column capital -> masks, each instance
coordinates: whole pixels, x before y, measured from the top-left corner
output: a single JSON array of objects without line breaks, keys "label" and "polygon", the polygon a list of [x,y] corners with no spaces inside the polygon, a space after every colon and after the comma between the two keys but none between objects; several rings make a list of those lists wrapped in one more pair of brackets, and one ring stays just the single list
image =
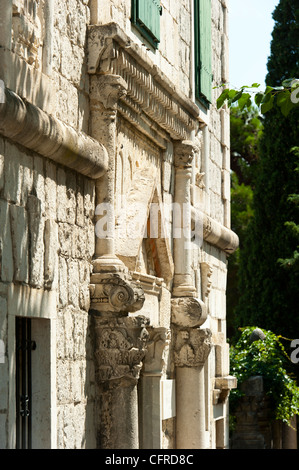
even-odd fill
[{"label": "column capital", "polygon": [[125,81],[121,76],[113,74],[103,74],[97,75],[97,74],[90,77],[91,82],[90,87],[90,96],[91,106],[100,103],[103,105],[106,110],[111,110],[116,111],[118,102],[120,98],[126,95],[127,91],[127,85]]},{"label": "column capital", "polygon": [[96,380],[99,385],[106,382],[115,381],[120,384],[129,383],[127,384],[137,383],[145,354],[149,335],[147,328],[149,320],[141,315],[137,317],[111,318],[94,317],[95,350]]},{"label": "column capital", "polygon": [[169,343],[169,330],[163,327],[157,328],[151,327],[147,329],[149,333],[149,337],[144,363],[143,375],[150,376],[161,376],[164,363],[163,357],[163,353],[165,348]]},{"label": "column capital", "polygon": [[202,367],[205,363],[208,357],[212,347],[212,340],[211,342],[212,333],[210,329],[187,328],[174,328],[174,359],[176,367]]},{"label": "column capital", "polygon": [[184,168],[186,169],[191,167],[195,152],[197,151],[197,148],[193,141],[184,140],[186,141],[179,141],[174,144],[174,163],[175,167],[180,168]]}]

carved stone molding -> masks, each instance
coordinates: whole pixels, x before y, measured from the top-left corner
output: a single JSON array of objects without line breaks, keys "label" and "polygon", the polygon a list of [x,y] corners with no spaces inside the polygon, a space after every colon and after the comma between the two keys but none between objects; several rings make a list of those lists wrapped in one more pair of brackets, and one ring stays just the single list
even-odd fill
[{"label": "carved stone molding", "polygon": [[94,317],[95,352],[96,380],[99,385],[104,382],[113,380],[122,381],[127,381],[128,383],[137,382],[145,355],[146,347],[149,337],[147,329],[149,322],[145,317],[139,316],[140,317],[108,318]]},{"label": "carved stone molding", "polygon": [[96,273],[92,274],[90,287],[91,293],[91,310],[96,311],[101,316],[118,315],[122,316],[126,315],[130,312],[135,312],[141,309],[144,303],[145,299],[143,290],[139,284],[132,281],[131,276],[126,272],[119,273],[115,272],[111,272],[109,273]]},{"label": "carved stone molding", "polygon": [[208,329],[186,328],[180,328],[182,329],[174,328],[174,359],[176,367],[202,367],[205,363],[208,357],[212,347],[212,340],[211,342],[212,332]]},{"label": "carved stone molding", "polygon": [[120,99],[118,108],[119,112],[124,113],[126,118],[136,126],[142,121],[142,115],[146,116],[156,123],[174,139],[181,140],[188,138],[190,132],[198,127],[199,108],[191,100],[177,92],[173,83],[165,76],[159,70],[136,44],[131,43],[130,39],[115,22],[105,25],[93,25],[88,28],[88,45],[89,55],[88,70],[91,75],[98,74],[110,74],[122,76],[127,85],[127,94]]},{"label": "carved stone molding", "polygon": [[227,376],[225,377],[219,377],[215,379],[215,388],[213,392],[213,402],[214,406],[215,404],[224,403],[228,397],[231,390],[237,388],[237,381],[236,377],[232,376]]},{"label": "carved stone molding", "polygon": [[147,348],[144,361],[144,365],[143,374],[149,376],[147,375],[156,376],[161,376],[164,363],[163,358],[163,353],[166,347],[169,343],[169,331],[165,328],[154,328],[150,327],[152,328],[148,328],[149,335],[149,339],[147,344]]},{"label": "carved stone molding", "polygon": [[212,283],[211,279],[213,271],[213,269],[208,263],[202,262],[204,263],[200,263],[201,275],[202,296],[203,299],[206,299],[208,297],[211,290]]},{"label": "carved stone molding", "polygon": [[201,300],[194,297],[183,297],[181,298],[172,298],[171,302],[172,314],[172,323],[177,326],[189,328],[193,328],[201,326],[205,321],[207,317],[207,310],[205,304]]}]

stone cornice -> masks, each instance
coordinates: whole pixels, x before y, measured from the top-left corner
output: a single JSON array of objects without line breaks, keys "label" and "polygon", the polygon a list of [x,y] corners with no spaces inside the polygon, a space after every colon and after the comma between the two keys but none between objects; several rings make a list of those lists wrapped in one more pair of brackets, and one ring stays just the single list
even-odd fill
[{"label": "stone cornice", "polygon": [[136,126],[137,116],[145,115],[160,125],[162,129],[169,133],[172,139],[181,140],[189,138],[191,131],[198,127],[199,108],[190,99],[176,90],[174,85],[148,57],[140,47],[132,42],[116,23],[111,23],[106,25],[94,25],[89,27],[88,40],[89,57],[88,62],[88,71],[91,75],[96,74],[113,74],[118,75],[124,79],[127,85],[127,94],[119,99],[119,112],[124,113],[127,119],[132,120]]},{"label": "stone cornice", "polygon": [[0,134],[25,147],[26,148],[91,178],[96,179],[100,177],[107,171],[108,163],[108,157],[107,152],[104,146],[82,132],[77,132],[73,129],[24,99],[20,97],[12,91],[6,88],[5,91],[5,99],[4,103],[0,103]]},{"label": "stone cornice", "polygon": [[232,254],[238,248],[239,244],[239,239],[237,234],[217,221],[201,211],[194,208],[192,208],[192,230],[197,227],[203,232],[197,235],[203,237],[203,240],[220,249],[228,254]]}]

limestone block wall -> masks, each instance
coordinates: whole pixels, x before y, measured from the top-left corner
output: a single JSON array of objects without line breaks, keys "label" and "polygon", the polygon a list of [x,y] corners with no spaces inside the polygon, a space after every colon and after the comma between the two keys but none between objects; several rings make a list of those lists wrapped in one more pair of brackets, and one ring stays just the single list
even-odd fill
[{"label": "limestone block wall", "polygon": [[[94,210],[94,184],[91,180],[55,164],[49,160],[29,152],[8,140],[0,138],[0,325],[1,339],[5,346],[5,361],[1,365],[1,422],[0,447],[5,448],[12,444],[7,436],[13,436],[14,401],[13,396],[14,382],[9,376],[14,367],[14,320],[17,315],[36,318],[37,335],[43,324],[37,321],[46,318],[50,320],[52,341],[51,360],[54,365],[47,387],[47,394],[53,397],[52,414],[58,415],[57,434],[51,429],[52,441],[42,445],[66,448],[81,448],[93,444],[92,410],[93,404],[93,371],[88,322],[90,269],[90,264],[94,248],[94,232],[92,219]],[[44,355],[44,345],[37,341],[36,355]],[[84,428],[87,420],[91,422],[88,434]],[[39,435],[36,428],[34,435]]]}]

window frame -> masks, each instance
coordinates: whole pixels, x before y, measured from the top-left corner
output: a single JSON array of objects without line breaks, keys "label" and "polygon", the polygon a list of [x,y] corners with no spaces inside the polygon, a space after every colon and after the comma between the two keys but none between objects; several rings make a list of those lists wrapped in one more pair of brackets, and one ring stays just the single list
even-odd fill
[{"label": "window frame", "polygon": [[[146,40],[154,49],[158,49],[160,41],[160,20],[159,23],[159,35],[155,35],[154,31],[151,31],[150,27],[143,22],[139,14],[139,9],[141,0],[132,0],[131,7],[131,22]],[[145,0],[148,1],[155,2],[159,1],[159,6],[158,10],[159,18],[162,14],[162,8],[159,0]]]}]

